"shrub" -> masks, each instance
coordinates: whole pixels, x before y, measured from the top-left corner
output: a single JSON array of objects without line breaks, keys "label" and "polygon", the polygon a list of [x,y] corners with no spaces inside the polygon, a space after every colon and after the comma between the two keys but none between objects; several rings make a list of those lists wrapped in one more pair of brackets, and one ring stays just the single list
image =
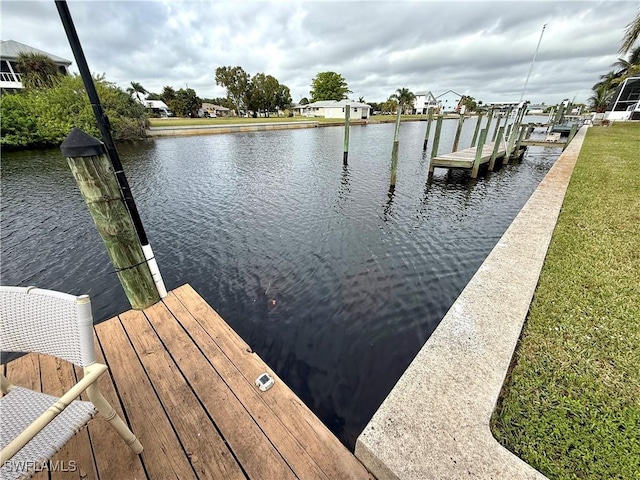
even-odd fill
[{"label": "shrub", "polygon": [[[0,141],[3,147],[16,148],[38,146],[53,146],[61,143],[73,127],[79,128],[92,135],[99,137],[99,130],[81,78],[77,76],[59,76],[52,87],[30,89],[16,93],[2,95],[0,99],[1,136]],[[144,138],[148,121],[144,107],[136,102],[124,91],[101,77],[95,77],[94,81],[103,107],[110,121],[113,140],[138,140]]]}]

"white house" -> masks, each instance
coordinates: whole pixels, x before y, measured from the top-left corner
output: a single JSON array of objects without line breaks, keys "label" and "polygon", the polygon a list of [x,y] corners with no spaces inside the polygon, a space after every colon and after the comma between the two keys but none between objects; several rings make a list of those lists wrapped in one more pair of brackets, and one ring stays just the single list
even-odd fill
[{"label": "white house", "polygon": [[304,115],[307,104],[292,104],[291,109],[294,115],[298,115],[300,116]]},{"label": "white house", "polygon": [[71,63],[71,61],[29,46],[13,40],[0,41],[0,88],[7,89],[22,89],[21,72],[17,71],[17,62],[18,58],[21,53],[32,53],[44,55],[48,57],[58,66],[58,70],[63,74],[68,74],[68,68]]},{"label": "white house", "polygon": [[434,96],[431,91],[420,91],[415,93],[415,97],[414,106],[412,114],[427,114],[430,107],[434,110],[438,108],[438,102]]},{"label": "white house", "polygon": [[607,120],[640,120],[640,77],[631,77],[626,79],[619,85],[614,94],[611,101],[607,107],[604,117]]},{"label": "white house", "polygon": [[140,101],[146,108],[151,109],[153,113],[158,115],[161,117],[170,117],[174,116],[173,112],[169,108],[163,101],[159,100],[144,100]]},{"label": "white house", "polygon": [[435,97],[441,109],[441,113],[451,113],[460,111],[460,102],[464,96],[452,90],[448,90],[442,94]]},{"label": "white house", "polygon": [[214,118],[222,116],[230,116],[230,109],[223,106],[218,105],[209,103],[203,103],[199,111],[199,117],[209,117]]},{"label": "white house", "polygon": [[366,119],[370,117],[371,108],[368,104],[347,100],[342,100],[338,101],[332,100],[320,101],[307,104],[303,111],[304,115],[310,117],[338,118],[343,119],[345,116],[345,109],[348,104],[350,107],[350,119]]}]

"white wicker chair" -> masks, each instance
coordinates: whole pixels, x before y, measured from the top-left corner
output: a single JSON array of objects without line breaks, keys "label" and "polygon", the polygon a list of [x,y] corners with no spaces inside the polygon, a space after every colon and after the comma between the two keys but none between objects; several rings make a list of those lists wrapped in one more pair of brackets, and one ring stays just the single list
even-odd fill
[{"label": "white wicker chair", "polygon": [[[12,385],[4,375],[0,375],[0,386],[4,395],[0,400],[0,475],[1,479],[28,478],[64,446],[66,442],[94,416],[96,411],[101,413],[136,454],[141,454],[142,445],[98,390],[97,379],[107,370],[107,366],[96,362],[93,338],[93,325],[90,298],[85,295],[78,297],[63,293],[31,287],[12,287],[0,286],[0,351],[33,352],[54,356],[84,368],[84,377],[60,398]],[[75,400],[85,390],[90,402]]]}]

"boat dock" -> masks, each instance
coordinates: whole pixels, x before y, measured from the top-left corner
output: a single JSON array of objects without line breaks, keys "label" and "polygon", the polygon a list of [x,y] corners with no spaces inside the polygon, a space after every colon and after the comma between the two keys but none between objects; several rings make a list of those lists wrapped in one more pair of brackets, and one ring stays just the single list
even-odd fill
[{"label": "boat dock", "polygon": [[[478,147],[473,147],[446,154],[436,156],[430,160],[429,174],[431,175],[436,167],[455,169],[460,169],[473,170]],[[493,170],[495,162],[499,160],[503,163],[507,163],[509,159],[506,157],[507,146],[505,142],[502,142],[496,147],[495,141],[484,145],[481,152],[478,166],[488,164],[489,171]],[[525,147],[521,147],[508,158],[518,158],[523,152]]]},{"label": "boat dock", "polygon": [[[51,478],[114,479],[324,479],[374,479],[356,458],[199,295],[188,283],[170,292],[164,300],[142,311],[131,310],[95,326],[97,358],[109,366],[109,373],[101,376],[100,385],[103,394],[136,434],[145,449],[140,456],[135,455],[101,416],[96,417],[53,458],[51,465],[73,468],[73,472],[51,472]],[[54,395],[60,394],[74,384],[81,373],[69,364],[44,355],[28,354],[5,365],[7,377],[17,384]],[[253,382],[266,371],[276,382],[268,391],[261,392]],[[47,480],[49,472],[43,470],[33,478]]]}]

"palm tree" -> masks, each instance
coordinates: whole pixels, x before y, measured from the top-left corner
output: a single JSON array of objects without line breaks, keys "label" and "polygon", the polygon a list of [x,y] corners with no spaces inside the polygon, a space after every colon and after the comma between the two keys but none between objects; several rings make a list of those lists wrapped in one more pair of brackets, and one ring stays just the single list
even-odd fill
[{"label": "palm tree", "polygon": [[637,14],[635,19],[627,25],[623,39],[621,48],[619,52],[625,54],[630,51],[635,43],[640,37],[640,9]]},{"label": "palm tree", "polygon": [[416,98],[415,94],[411,92],[408,88],[398,88],[395,93],[389,97],[397,100],[400,108],[401,108],[405,114],[407,107],[413,107],[414,102]]},{"label": "palm tree", "polygon": [[31,88],[44,88],[53,86],[56,78],[60,73],[56,64],[47,55],[36,53],[20,53],[16,63],[17,69],[22,75],[21,79],[24,87],[28,89]]},{"label": "palm tree", "polygon": [[[135,96],[140,101],[144,98],[144,94],[145,95],[149,93],[140,83],[131,81],[131,87],[127,87],[127,91],[131,96]],[[142,95],[142,99],[141,98]]]},{"label": "palm tree", "polygon": [[609,89],[605,83],[594,88],[594,93],[588,100],[590,103],[590,108],[598,113],[601,113],[605,111],[611,96],[613,94],[613,90]]},{"label": "palm tree", "polygon": [[611,65],[614,67],[620,68],[618,75],[625,77],[632,71],[637,67],[640,66],[640,46],[639,46],[632,49],[628,59],[620,58],[614,63]]}]

